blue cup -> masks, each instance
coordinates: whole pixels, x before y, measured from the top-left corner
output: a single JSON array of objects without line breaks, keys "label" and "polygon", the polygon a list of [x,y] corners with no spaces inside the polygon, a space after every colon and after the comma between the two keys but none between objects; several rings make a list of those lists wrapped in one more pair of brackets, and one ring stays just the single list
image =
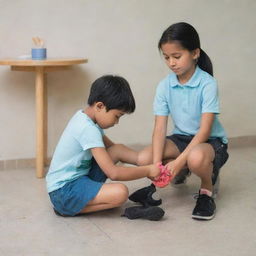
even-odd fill
[{"label": "blue cup", "polygon": [[47,53],[46,48],[32,48],[31,52],[32,60],[41,60],[46,59],[47,55]]}]

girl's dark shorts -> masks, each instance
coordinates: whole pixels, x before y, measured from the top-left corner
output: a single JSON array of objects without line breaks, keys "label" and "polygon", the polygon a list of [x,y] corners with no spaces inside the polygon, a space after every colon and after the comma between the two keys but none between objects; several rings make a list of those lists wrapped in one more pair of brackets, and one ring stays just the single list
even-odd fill
[{"label": "girl's dark shorts", "polygon": [[[229,156],[228,151],[227,153],[228,145],[228,144],[223,143],[220,138],[212,138],[214,139],[210,139],[205,143],[209,143],[213,148],[215,152],[215,157],[213,161],[213,172],[212,181],[214,185],[215,183],[219,173],[220,168],[224,165],[227,160]],[[177,134],[174,134],[165,138],[172,140],[174,143],[178,148],[180,152],[183,152],[188,145],[190,143],[194,136],[181,135]]]},{"label": "girl's dark shorts", "polygon": [[50,199],[53,205],[55,210],[62,215],[66,215],[71,216],[77,215],[88,203],[90,201],[96,196],[104,183],[106,181],[107,177],[100,168],[95,160],[93,158],[92,162],[92,166],[90,171],[88,175],[82,176],[73,181],[69,182],[62,187],[56,190],[49,193]]}]

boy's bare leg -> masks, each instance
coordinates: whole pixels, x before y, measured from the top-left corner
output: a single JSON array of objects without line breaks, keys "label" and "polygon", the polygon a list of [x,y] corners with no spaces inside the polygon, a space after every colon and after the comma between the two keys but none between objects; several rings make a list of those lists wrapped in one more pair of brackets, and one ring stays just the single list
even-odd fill
[{"label": "boy's bare leg", "polygon": [[114,144],[114,145],[108,148],[107,149],[108,152],[110,156],[115,163],[119,161],[126,163],[137,165],[138,152],[122,144]]},{"label": "boy's bare leg", "polygon": [[[177,147],[171,140],[167,139],[165,145],[163,156],[163,163],[170,161],[173,159],[177,158],[177,157],[180,153]],[[153,162],[153,150],[152,145],[146,147],[139,152],[138,153],[138,159],[137,164],[139,165],[143,165],[152,164]]]},{"label": "boy's bare leg", "polygon": [[[128,188],[124,184],[118,183],[112,183],[110,184],[103,184],[99,192],[94,199],[89,202],[88,205],[79,213],[85,213],[94,212],[117,207],[121,206],[125,202],[127,201],[129,194]],[[137,160],[138,153],[126,146],[121,144],[115,144],[106,149],[110,156],[115,163],[119,161],[132,164],[136,164]]]},{"label": "boy's bare leg", "polygon": [[141,166],[144,165],[152,164],[153,162],[153,150],[152,145],[150,145],[146,147],[145,148],[138,152],[137,163],[137,165]]},{"label": "boy's bare leg", "polygon": [[103,184],[103,185],[100,190],[96,197],[88,203],[88,205],[79,213],[86,213],[99,211],[107,209],[109,209],[121,206],[127,200],[128,196],[128,189],[124,184],[116,183],[113,183],[109,184]]}]

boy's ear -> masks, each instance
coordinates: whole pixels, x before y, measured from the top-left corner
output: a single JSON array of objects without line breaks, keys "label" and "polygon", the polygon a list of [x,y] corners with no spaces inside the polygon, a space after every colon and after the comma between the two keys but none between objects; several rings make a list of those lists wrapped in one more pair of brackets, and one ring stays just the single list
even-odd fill
[{"label": "boy's ear", "polygon": [[105,106],[103,102],[96,102],[95,105],[96,110],[99,111],[103,109],[104,107],[105,109]]}]

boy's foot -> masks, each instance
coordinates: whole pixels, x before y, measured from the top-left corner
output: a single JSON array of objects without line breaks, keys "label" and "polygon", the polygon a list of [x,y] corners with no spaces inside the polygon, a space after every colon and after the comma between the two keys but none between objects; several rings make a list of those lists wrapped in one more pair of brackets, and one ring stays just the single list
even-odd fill
[{"label": "boy's foot", "polygon": [[144,206],[146,207],[151,206],[157,206],[161,204],[162,203],[162,199],[156,200],[151,196],[156,192],[156,189],[154,185],[152,183],[151,185],[140,189],[136,191],[132,194],[129,196],[129,200],[140,203]]},{"label": "boy's foot", "polygon": [[213,198],[205,194],[199,194],[196,204],[196,205],[192,213],[192,218],[199,220],[210,220],[214,217],[216,209],[216,206]]},{"label": "boy's foot", "polygon": [[128,217],[126,218],[131,219],[135,219],[140,218],[149,220],[153,221],[157,221],[161,219],[164,215],[164,210],[159,207],[155,206],[146,207],[140,206],[136,206],[132,207],[126,208],[124,214],[120,216]]},{"label": "boy's foot", "polygon": [[181,185],[186,183],[186,181],[187,177],[191,175],[191,171],[190,173],[189,169],[184,169],[182,170],[181,170],[179,174],[174,177],[174,179],[173,179],[171,184],[174,186],[176,186]]}]

